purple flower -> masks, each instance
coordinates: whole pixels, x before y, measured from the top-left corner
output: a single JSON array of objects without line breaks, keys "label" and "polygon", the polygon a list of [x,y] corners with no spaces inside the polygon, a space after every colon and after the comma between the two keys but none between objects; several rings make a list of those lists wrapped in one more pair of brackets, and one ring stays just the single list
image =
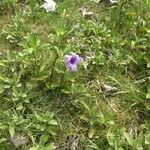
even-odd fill
[{"label": "purple flower", "polygon": [[79,57],[77,54],[73,53],[70,54],[72,55],[65,55],[64,59],[65,61],[66,68],[67,68],[71,71],[77,71],[77,67],[83,60],[83,58]]}]

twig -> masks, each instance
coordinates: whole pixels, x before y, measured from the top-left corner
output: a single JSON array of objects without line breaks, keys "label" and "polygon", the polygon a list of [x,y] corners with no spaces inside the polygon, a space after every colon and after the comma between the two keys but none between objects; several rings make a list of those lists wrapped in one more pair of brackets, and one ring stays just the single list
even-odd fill
[{"label": "twig", "polygon": [[114,96],[121,94],[124,94],[128,92],[126,91],[119,91],[111,94]]},{"label": "twig", "polygon": [[149,76],[147,77],[146,77],[142,79],[137,80],[133,83],[135,84],[139,84],[145,82],[146,82],[146,80],[150,78]]}]

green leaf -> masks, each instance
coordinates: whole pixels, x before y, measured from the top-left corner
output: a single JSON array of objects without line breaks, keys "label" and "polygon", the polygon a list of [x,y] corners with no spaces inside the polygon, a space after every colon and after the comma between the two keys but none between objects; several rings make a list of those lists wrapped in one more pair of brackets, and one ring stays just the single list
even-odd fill
[{"label": "green leaf", "polygon": [[56,148],[56,146],[52,143],[48,145],[45,147],[45,150],[55,150]]},{"label": "green leaf", "polygon": [[18,106],[17,106],[16,110],[21,111],[19,110],[23,110],[23,105],[21,104]]},{"label": "green leaf", "polygon": [[54,112],[48,112],[48,117],[52,119],[54,116]]},{"label": "green leaf", "polygon": [[150,68],[150,62],[147,62],[147,68]]},{"label": "green leaf", "polygon": [[64,64],[63,63],[58,61],[55,65],[55,68],[54,68],[57,73],[64,73]]},{"label": "green leaf", "polygon": [[144,104],[148,111],[149,109],[150,111],[150,103],[149,102],[145,102]]},{"label": "green leaf", "polygon": [[146,95],[146,98],[149,99],[150,99],[150,88],[148,87],[147,91],[148,91]]},{"label": "green leaf", "polygon": [[108,131],[106,136],[107,136],[108,143],[112,146],[114,145],[115,137],[114,133],[113,133],[110,131]]},{"label": "green leaf", "polygon": [[0,141],[0,143],[6,142],[8,140],[5,138],[1,138]]},{"label": "green leaf", "polygon": [[130,134],[126,132],[124,132],[124,135],[126,139],[129,144],[129,145],[133,146],[134,144],[134,140],[131,134]]},{"label": "green leaf", "polygon": [[28,48],[27,51],[28,52],[31,54],[34,50],[33,48]]},{"label": "green leaf", "polygon": [[39,147],[39,145],[36,145],[32,147],[28,150],[39,150],[40,145]]},{"label": "green leaf", "polygon": [[52,120],[48,122],[50,123],[48,124],[53,125],[58,125],[57,121],[53,120]]},{"label": "green leaf", "polygon": [[150,134],[145,134],[145,144],[149,145],[150,143]]},{"label": "green leaf", "polygon": [[150,58],[146,57],[145,58],[146,62],[147,60],[147,68],[150,68]]},{"label": "green leaf", "polygon": [[89,107],[85,102],[82,101],[80,102],[88,112],[90,112],[90,108]]},{"label": "green leaf", "polygon": [[51,135],[55,136],[56,134],[55,130],[54,132],[53,129],[50,127],[48,127],[47,130]]},{"label": "green leaf", "polygon": [[94,129],[90,129],[88,135],[89,138],[93,138],[93,137],[96,132]]},{"label": "green leaf", "polygon": [[42,135],[40,138],[40,142],[41,144],[45,144],[48,140],[49,136],[47,135]]},{"label": "green leaf", "polygon": [[0,94],[4,92],[5,88],[4,90],[4,87],[0,87]]},{"label": "green leaf", "polygon": [[131,47],[132,49],[135,48],[135,41],[132,40],[131,43]]},{"label": "green leaf", "polygon": [[13,137],[15,133],[15,126],[11,125],[10,127],[9,125],[9,132],[11,137]]},{"label": "green leaf", "polygon": [[0,62],[0,66],[5,67],[6,65],[4,63]]},{"label": "green leaf", "polygon": [[86,115],[80,115],[80,118],[85,121],[88,122],[89,120]]},{"label": "green leaf", "polygon": [[4,130],[7,129],[7,126],[0,123],[0,130]]},{"label": "green leaf", "polygon": [[66,94],[70,94],[72,92],[68,90],[69,91],[62,89],[61,92]]},{"label": "green leaf", "polygon": [[39,115],[35,112],[35,117],[41,122],[45,122],[44,118]]},{"label": "green leaf", "polygon": [[128,54],[128,58],[136,64],[138,64],[138,62],[133,58],[135,57],[133,57],[129,55]]},{"label": "green leaf", "polygon": [[47,82],[46,85],[47,88],[50,89],[54,89],[60,86],[60,84],[58,83],[53,83]]},{"label": "green leaf", "polygon": [[147,99],[150,99],[150,93],[147,93],[146,96]]},{"label": "green leaf", "polygon": [[42,81],[46,79],[46,77],[47,79],[49,75],[41,74],[40,74],[36,76],[31,79],[31,80],[36,81]]},{"label": "green leaf", "polygon": [[9,80],[5,75],[1,74],[0,75],[0,80],[4,81],[5,82],[9,81]]}]

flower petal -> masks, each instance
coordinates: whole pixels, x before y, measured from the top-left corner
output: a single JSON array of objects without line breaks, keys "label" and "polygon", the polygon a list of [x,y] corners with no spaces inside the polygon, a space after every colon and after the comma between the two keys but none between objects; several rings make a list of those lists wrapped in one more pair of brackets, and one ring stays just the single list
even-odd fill
[{"label": "flower petal", "polygon": [[71,51],[72,57],[75,57],[76,59],[75,63],[76,65],[80,64],[83,60],[84,59],[80,57],[76,54],[72,52]]},{"label": "flower petal", "polygon": [[83,63],[83,58],[81,57],[79,57],[76,62],[77,65],[81,63],[82,61]]},{"label": "flower petal", "polygon": [[72,56],[66,55],[64,57],[65,62],[66,62],[70,61],[71,57]]},{"label": "flower petal", "polygon": [[71,64],[69,68],[70,70],[75,72],[76,70],[77,72],[77,65],[75,64]]},{"label": "flower petal", "polygon": [[70,63],[71,56],[67,55],[65,55],[64,59],[66,67],[69,68],[71,66],[69,65]]},{"label": "flower petal", "polygon": [[66,68],[67,68],[71,71],[77,71],[77,68],[79,64],[83,61],[83,58],[78,56],[78,55],[72,52],[71,55],[66,55],[64,56],[64,60]]}]

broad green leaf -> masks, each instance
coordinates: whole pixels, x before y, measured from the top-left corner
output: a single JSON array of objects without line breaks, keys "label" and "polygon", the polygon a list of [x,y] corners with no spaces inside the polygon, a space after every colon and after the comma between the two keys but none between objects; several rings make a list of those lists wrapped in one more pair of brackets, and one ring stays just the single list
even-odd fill
[{"label": "broad green leaf", "polygon": [[111,134],[111,131],[108,131],[107,136],[108,143],[112,146],[115,144],[115,136],[112,132]]},{"label": "broad green leaf", "polygon": [[54,116],[54,112],[48,112],[48,117],[52,119]]},{"label": "broad green leaf", "polygon": [[50,89],[54,89],[60,86],[60,84],[58,83],[53,83],[47,82],[46,85],[47,88]]},{"label": "broad green leaf", "polygon": [[89,138],[93,138],[93,137],[96,132],[94,129],[90,129],[88,135]]},{"label": "broad green leaf", "polygon": [[52,143],[48,145],[47,145],[44,150],[55,150],[56,148],[56,146]]},{"label": "broad green leaf", "polygon": [[0,75],[0,80],[5,81],[3,82],[8,82],[9,80],[5,75],[1,74]]},{"label": "broad green leaf", "polygon": [[134,62],[135,64],[139,64],[138,63],[132,56],[128,55],[128,58]]},{"label": "broad green leaf", "polygon": [[57,73],[64,73],[64,64],[62,62],[58,61],[57,61],[55,65],[55,68],[54,68]]},{"label": "broad green leaf", "polygon": [[7,89],[11,87],[10,85],[5,85],[4,88]]},{"label": "broad green leaf", "polygon": [[57,121],[53,120],[52,120],[48,122],[50,123],[48,124],[53,125],[58,125]]},{"label": "broad green leaf", "polygon": [[81,101],[80,103],[83,105],[86,110],[90,112],[90,108],[89,107],[85,102]]},{"label": "broad green leaf", "polygon": [[43,134],[40,138],[40,143],[45,144],[48,140],[49,136],[44,134],[44,136]]},{"label": "broad green leaf", "polygon": [[85,121],[88,122],[89,120],[86,115],[80,115],[80,118]]},{"label": "broad green leaf", "polygon": [[148,86],[148,91],[146,95],[146,98],[149,99],[150,99],[150,88]]},{"label": "broad green leaf", "polygon": [[145,58],[146,62],[147,60],[147,68],[150,68],[150,58],[146,57]]},{"label": "broad green leaf", "polygon": [[5,67],[6,65],[4,63],[0,62],[0,66]]},{"label": "broad green leaf", "polygon": [[147,62],[147,68],[150,68],[150,62]]},{"label": "broad green leaf", "polygon": [[150,133],[146,134],[145,135],[145,144],[149,145],[150,143]]},{"label": "broad green leaf", "polygon": [[36,145],[32,147],[28,150],[40,150],[40,146],[38,145]]},{"label": "broad green leaf", "polygon": [[24,93],[21,95],[23,98],[27,97],[27,95],[28,94]]},{"label": "broad green leaf", "polygon": [[23,105],[21,104],[18,106],[16,106],[18,107],[15,109],[19,111],[23,109]]},{"label": "broad green leaf", "polygon": [[63,89],[61,89],[61,92],[66,94],[70,94],[71,93],[71,89],[70,86],[66,85],[68,86],[63,86]]},{"label": "broad green leaf", "polygon": [[10,127],[9,125],[9,132],[11,137],[13,137],[15,133],[15,126],[11,125]]},{"label": "broad green leaf", "polygon": [[25,50],[31,54],[34,50],[33,48],[27,48],[29,49]]},{"label": "broad green leaf", "polygon": [[135,41],[132,40],[131,43],[131,48],[135,48]]},{"label": "broad green leaf", "polygon": [[51,135],[55,136],[56,134],[55,130],[54,132],[53,129],[50,127],[48,127],[47,130]]},{"label": "broad green leaf", "polygon": [[49,75],[41,74],[40,74],[36,76],[31,79],[31,80],[36,81],[42,81],[46,79]]},{"label": "broad green leaf", "polygon": [[0,143],[6,142],[8,140],[5,138],[1,138],[0,141]]},{"label": "broad green leaf", "polygon": [[7,129],[7,126],[0,123],[0,130],[4,130]]},{"label": "broad green leaf", "polygon": [[45,122],[45,119],[39,115],[35,112],[35,117],[41,122]]},{"label": "broad green leaf", "polygon": [[150,92],[149,92],[146,94],[146,98],[149,99],[150,99]]},{"label": "broad green leaf", "polygon": [[134,144],[134,140],[131,134],[130,134],[126,132],[124,132],[124,135],[126,139],[129,144],[129,145],[133,146]]},{"label": "broad green leaf", "polygon": [[5,88],[4,90],[4,87],[0,87],[0,94],[4,92]]}]

